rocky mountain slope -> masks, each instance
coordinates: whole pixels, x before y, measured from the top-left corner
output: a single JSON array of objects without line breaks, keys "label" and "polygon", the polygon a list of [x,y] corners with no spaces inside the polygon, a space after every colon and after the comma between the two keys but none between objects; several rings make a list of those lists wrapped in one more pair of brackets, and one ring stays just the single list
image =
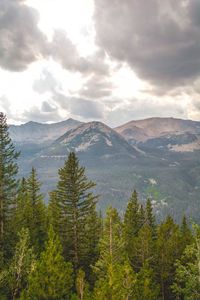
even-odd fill
[{"label": "rocky mountain slope", "polygon": [[85,155],[89,158],[104,158],[126,156],[132,158],[134,158],[140,155],[140,152],[135,149],[135,147],[129,145],[129,143],[120,135],[109,127],[104,124],[100,122],[89,122],[81,125],[75,128],[68,131],[63,135],[56,140],[52,145],[43,151],[43,153],[52,156],[66,156],[70,151],[74,151],[79,155]]}]

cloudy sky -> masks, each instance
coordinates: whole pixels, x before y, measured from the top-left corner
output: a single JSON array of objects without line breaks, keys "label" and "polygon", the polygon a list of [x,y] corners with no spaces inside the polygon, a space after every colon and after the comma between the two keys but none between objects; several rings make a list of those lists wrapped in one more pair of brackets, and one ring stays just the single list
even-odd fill
[{"label": "cloudy sky", "polygon": [[100,120],[112,126],[118,125],[130,120],[156,116],[161,117],[175,117],[187,119],[200,120],[200,0],[101,0],[0,0],[0,110],[6,112],[10,123],[22,123],[32,120],[42,122],[52,122],[64,120],[70,117],[83,121]]}]

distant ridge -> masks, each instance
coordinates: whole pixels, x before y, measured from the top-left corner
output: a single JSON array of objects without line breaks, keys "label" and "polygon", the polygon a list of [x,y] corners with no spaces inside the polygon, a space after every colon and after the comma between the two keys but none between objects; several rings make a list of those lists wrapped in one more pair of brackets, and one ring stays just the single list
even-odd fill
[{"label": "distant ridge", "polygon": [[156,138],[170,134],[183,134],[185,133],[200,134],[200,122],[190,120],[186,120],[174,118],[161,118],[157,117],[155,118],[151,118],[134,121],[134,120],[122,125],[115,128],[115,130],[119,133],[125,138],[130,141],[131,139],[137,141],[137,142],[141,141],[145,141],[149,139]]},{"label": "distant ridge", "polygon": [[51,142],[53,141],[66,132],[71,129],[74,128],[82,123],[76,120],[70,118],[64,121],[53,123],[47,124],[49,123],[40,123],[32,121],[30,121],[24,124],[18,125],[10,125],[9,127],[10,135],[13,141],[16,142],[36,143],[47,142]]}]

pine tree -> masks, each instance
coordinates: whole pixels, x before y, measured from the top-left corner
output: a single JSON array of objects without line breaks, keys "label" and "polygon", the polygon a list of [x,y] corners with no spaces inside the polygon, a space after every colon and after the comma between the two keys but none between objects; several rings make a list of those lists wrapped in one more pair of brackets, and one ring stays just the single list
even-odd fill
[{"label": "pine tree", "polygon": [[46,243],[44,253],[43,251],[40,258],[37,262],[34,271],[30,275],[28,283],[28,289],[23,292],[21,299],[26,300],[39,300],[37,299],[46,300],[63,300],[70,299],[72,285],[73,285],[72,267],[70,263],[66,263],[62,254],[62,247],[57,235],[54,232],[51,226],[48,233],[48,239]]},{"label": "pine tree", "polygon": [[89,290],[89,286],[86,280],[85,276],[85,272],[81,269],[77,271],[76,284],[77,300],[87,300],[91,299],[91,296]]},{"label": "pine tree", "polygon": [[42,250],[44,246],[44,242],[46,238],[46,228],[47,224],[46,215],[46,210],[45,205],[43,200],[43,196],[40,192],[40,187],[41,185],[37,178],[37,174],[35,169],[33,168],[32,168],[30,176],[28,177],[26,186],[27,190],[28,202],[27,200],[28,210],[30,207],[30,214],[27,215],[28,220],[26,222],[28,223],[28,227],[30,234],[31,242],[37,254],[39,254],[41,250]]},{"label": "pine tree", "polygon": [[[126,260],[125,253],[124,245],[122,228],[122,224],[116,209],[110,208],[107,211],[106,217],[104,225],[103,236],[100,241],[100,255],[99,259],[94,267],[94,271],[96,272],[97,276],[97,280],[95,290],[95,299],[124,299],[119,297],[119,292],[124,293],[131,293],[132,287],[131,284],[130,288],[128,283],[132,277],[132,270],[130,266]],[[121,278],[125,277],[127,281],[127,287],[122,286],[124,282]]]},{"label": "pine tree", "polygon": [[53,228],[56,234],[60,235],[61,233],[61,229],[62,229],[59,222],[60,222],[61,216],[61,209],[60,209],[58,196],[56,191],[51,191],[49,194],[50,200],[49,198],[48,209],[48,221],[50,225],[52,225]]},{"label": "pine tree", "polygon": [[159,298],[159,286],[156,282],[155,278],[155,274],[153,270],[149,267],[148,263],[145,263],[138,274],[137,278],[136,291],[136,299],[139,300],[158,300]]},{"label": "pine tree", "polygon": [[176,268],[175,281],[172,288],[178,299],[182,299],[195,300],[200,299],[200,228],[196,226],[195,231],[195,240],[193,244],[187,246],[182,257],[176,263]]},{"label": "pine tree", "polygon": [[82,267],[84,267],[85,253],[85,249],[87,246],[84,241],[87,241],[87,222],[90,216],[94,211],[95,206],[97,197],[92,194],[91,189],[95,187],[95,184],[91,181],[88,180],[85,174],[85,168],[79,166],[79,161],[75,154],[76,153],[70,153],[68,159],[66,160],[63,168],[59,169],[59,181],[58,181],[56,193],[60,210],[60,220],[59,218],[60,235],[63,246],[66,259],[72,261],[75,269]]},{"label": "pine tree", "polygon": [[156,262],[156,254],[155,256],[156,246],[155,240],[153,237],[152,228],[148,225],[144,225],[140,230],[137,237],[135,239],[132,250],[133,252],[134,261],[133,265],[135,270],[139,270],[147,264],[150,266],[155,266]]},{"label": "pine tree", "polygon": [[156,251],[157,257],[156,270],[158,281],[161,287],[161,300],[169,300],[173,299],[172,292],[170,286],[172,285],[175,272],[175,264],[176,260],[180,257],[182,253],[181,240],[179,226],[174,223],[173,219],[169,216],[160,226],[158,226],[157,247]]},{"label": "pine tree", "polygon": [[137,237],[140,229],[141,229],[142,225],[142,221],[144,217],[144,212],[143,208],[139,205],[138,200],[138,196],[136,191],[134,191],[129,200],[126,211],[125,210],[124,223],[124,235],[126,251],[128,255],[128,257],[132,265],[135,265],[134,255],[133,251],[135,238]]},{"label": "pine tree", "polygon": [[110,208],[107,209],[105,222],[104,225],[103,236],[100,240],[99,249],[100,247],[100,256],[98,261],[95,266],[96,272],[103,274],[105,274],[106,273],[109,266],[115,264],[115,263],[120,264],[125,260],[125,253],[123,235],[122,228],[122,224],[120,218],[116,209],[110,207]]},{"label": "pine tree", "polygon": [[191,245],[193,241],[194,243],[194,239],[190,228],[187,222],[187,219],[185,215],[184,215],[182,219],[182,222],[180,226],[181,239],[182,245],[182,251],[183,253],[185,249],[190,243]]},{"label": "pine tree", "polygon": [[5,290],[5,295],[7,295],[8,299],[19,299],[20,294],[23,289],[26,288],[27,283],[29,274],[31,273],[34,267],[35,262],[35,258],[32,247],[30,249],[30,241],[29,234],[27,229],[22,229],[19,235],[19,241],[16,245],[15,253],[13,257],[7,270],[4,270],[0,275],[0,284],[1,290]]},{"label": "pine tree", "polygon": [[146,204],[145,210],[145,214],[146,224],[148,224],[152,230],[153,235],[155,236],[156,232],[156,222],[155,217],[153,213],[153,209],[152,204],[150,199],[147,199]]},{"label": "pine tree", "polygon": [[6,117],[1,111],[0,114],[0,251],[3,259],[10,255],[11,247],[12,247],[11,243],[12,237],[10,227],[11,219],[13,215],[16,204],[16,196],[17,184],[16,177],[18,170],[17,166],[16,161],[19,155],[15,150],[14,146],[9,136],[8,127]]},{"label": "pine tree", "polygon": [[19,186],[19,190],[17,195],[16,208],[14,217],[13,221],[14,229],[13,227],[13,232],[19,232],[23,229],[21,228],[29,228],[31,216],[31,211],[30,199],[28,195],[27,186],[27,182],[25,178],[22,178],[22,179]]},{"label": "pine tree", "polygon": [[88,282],[92,285],[94,284],[94,279],[95,279],[91,271],[91,266],[95,264],[98,258],[99,254],[99,242],[101,231],[101,220],[98,215],[95,209],[95,204],[91,209],[86,219],[85,234],[84,245],[85,243],[84,249],[84,253],[83,251],[84,257],[83,266],[85,271]]}]

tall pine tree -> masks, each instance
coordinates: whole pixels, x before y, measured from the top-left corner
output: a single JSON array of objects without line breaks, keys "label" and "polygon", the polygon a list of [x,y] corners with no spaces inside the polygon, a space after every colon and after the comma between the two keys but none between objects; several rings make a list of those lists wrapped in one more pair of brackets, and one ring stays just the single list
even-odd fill
[{"label": "tall pine tree", "polygon": [[40,299],[45,300],[65,300],[70,299],[71,290],[73,281],[72,267],[70,263],[66,263],[62,254],[62,247],[58,237],[54,232],[51,226],[48,233],[48,239],[45,246],[45,250],[41,254],[40,259],[36,263],[35,268],[29,277],[28,283],[28,287],[22,294],[21,299],[26,300],[36,300]]},{"label": "tall pine tree", "polygon": [[[64,250],[65,258],[73,262],[74,269],[77,269],[84,266],[86,256],[88,252],[85,251],[90,238],[88,236],[88,228],[91,227],[91,220],[90,216],[94,215],[95,207],[97,198],[90,190],[96,186],[93,182],[88,180],[85,174],[85,168],[79,165],[79,161],[75,154],[72,151],[66,161],[63,168],[59,169],[59,179],[55,193],[56,199],[54,196],[54,209],[55,207],[55,201],[57,198],[59,209],[57,210],[59,213],[59,218],[58,223],[60,235]],[[93,222],[92,226],[96,226]],[[96,252],[95,247],[93,252]]]},{"label": "tall pine tree", "polygon": [[11,235],[10,228],[11,218],[16,205],[16,194],[17,184],[16,177],[18,170],[16,161],[19,155],[19,153],[15,151],[15,148],[9,136],[9,134],[6,116],[0,111],[0,249],[1,255],[4,259],[10,253],[11,241],[12,240]]},{"label": "tall pine tree", "polygon": [[37,254],[39,254],[42,249],[43,249],[46,236],[46,229],[47,224],[46,215],[46,208],[43,200],[43,196],[40,191],[40,187],[41,185],[37,178],[37,174],[35,168],[32,168],[31,173],[27,180],[26,186],[28,199],[27,200],[27,209],[29,210],[29,214],[27,216],[28,220],[26,221],[28,224],[29,233],[30,233],[31,242]]}]

